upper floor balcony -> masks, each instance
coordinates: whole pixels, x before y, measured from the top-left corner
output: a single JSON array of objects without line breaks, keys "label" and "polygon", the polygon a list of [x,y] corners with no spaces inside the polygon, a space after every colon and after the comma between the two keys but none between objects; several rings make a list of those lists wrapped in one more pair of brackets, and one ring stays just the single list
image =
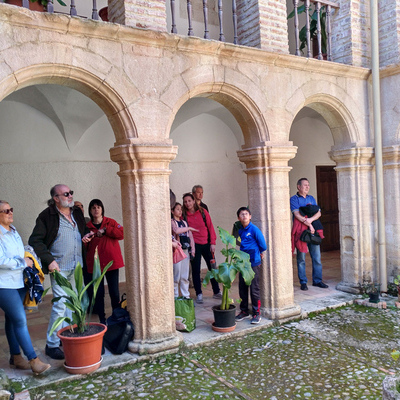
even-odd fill
[{"label": "upper floor balcony", "polygon": [[[182,0],[153,0],[144,2],[139,0],[108,0],[96,0],[81,2],[74,0],[38,0],[44,3],[46,12],[64,13],[76,17],[108,21],[125,25],[182,35],[191,36],[257,48],[272,52],[338,62],[351,65],[366,67],[370,67],[369,32],[369,2],[365,0],[354,2],[347,0]],[[21,2],[23,7],[31,8],[38,3],[27,0],[2,0],[7,3]],[[389,14],[380,19],[390,25]]]}]

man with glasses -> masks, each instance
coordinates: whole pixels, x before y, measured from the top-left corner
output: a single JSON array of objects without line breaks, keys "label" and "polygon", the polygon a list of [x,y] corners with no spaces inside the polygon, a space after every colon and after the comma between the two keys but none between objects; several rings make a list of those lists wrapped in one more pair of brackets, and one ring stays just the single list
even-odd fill
[{"label": "man with glasses", "polygon": [[[40,213],[36,221],[36,224],[29,239],[29,243],[33,248],[42,261],[42,268],[44,273],[50,273],[51,284],[54,298],[66,295],[60,286],[56,285],[55,280],[52,274],[56,269],[59,272],[75,287],[74,278],[74,270],[78,262],[83,266],[82,247],[82,238],[84,237],[85,231],[88,232],[82,211],[78,207],[74,207],[73,192],[68,186],[62,184],[58,184],[50,189],[51,198],[48,202],[48,207]],[[72,312],[65,305],[64,301],[60,300],[53,304],[47,332],[46,355],[54,359],[64,359],[64,354],[60,347],[60,342],[55,331],[51,336],[49,333],[53,324],[58,317],[71,316]],[[59,329],[67,325],[63,324]]]}]

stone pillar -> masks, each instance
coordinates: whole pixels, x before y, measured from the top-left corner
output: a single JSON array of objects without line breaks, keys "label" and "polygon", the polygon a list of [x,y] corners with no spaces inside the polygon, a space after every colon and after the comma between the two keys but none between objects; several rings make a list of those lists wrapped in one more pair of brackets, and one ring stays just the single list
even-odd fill
[{"label": "stone pillar", "polygon": [[250,0],[248,1],[237,2],[238,32],[239,44],[251,47],[255,47],[272,52],[284,54],[289,54],[287,17],[286,0]]},{"label": "stone pillar", "polygon": [[123,213],[127,295],[129,312],[135,328],[135,339],[129,345],[129,350],[140,354],[153,353],[177,347],[182,339],[175,329],[175,316],[173,286],[169,186],[169,164],[176,156],[178,147],[167,144],[141,144],[132,139],[131,143],[118,145],[110,150],[112,160],[120,165],[119,175],[121,180],[122,207]]},{"label": "stone pillar", "polygon": [[400,146],[396,145],[397,146],[384,147],[383,152],[384,184],[385,190],[384,196],[385,198],[385,208],[386,212],[385,219],[387,266],[387,271],[388,281],[392,277],[400,274],[400,244],[399,240],[400,234],[400,222],[398,216],[400,212],[400,201],[399,197],[400,189]]},{"label": "stone pillar", "polygon": [[300,315],[301,311],[300,307],[294,303],[293,278],[290,231],[291,232],[289,180],[288,174],[291,168],[287,162],[295,156],[297,148],[289,145],[272,147],[262,146],[238,151],[239,160],[245,163],[248,185],[248,192],[249,206],[252,213],[252,220],[262,231],[265,236],[268,247],[264,258],[260,285],[262,314],[271,319],[283,319]]},{"label": "stone pillar", "polygon": [[108,0],[108,17],[110,22],[118,23],[124,25],[140,28],[144,28],[163,32],[167,32],[166,19],[166,0],[150,0],[146,1],[134,0]]},{"label": "stone pillar", "polygon": [[330,156],[336,163],[338,190],[341,259],[342,273],[341,281],[337,287],[337,289],[352,293],[359,293],[358,288],[364,279],[371,279],[375,282],[379,281],[379,271],[377,271],[377,255],[376,192],[374,168],[374,149],[369,147],[363,148],[352,148],[329,152]]},{"label": "stone pillar", "polygon": [[370,39],[370,0],[334,0],[340,7],[333,13],[332,30],[332,55],[333,61],[345,64],[362,67],[370,68],[371,64]]}]

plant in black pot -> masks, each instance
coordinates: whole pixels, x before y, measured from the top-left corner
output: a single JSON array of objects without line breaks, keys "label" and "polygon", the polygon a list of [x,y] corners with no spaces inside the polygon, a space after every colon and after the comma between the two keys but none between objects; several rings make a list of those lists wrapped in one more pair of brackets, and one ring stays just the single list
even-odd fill
[{"label": "plant in black pot", "polygon": [[254,272],[251,266],[249,254],[235,248],[236,244],[236,238],[220,227],[218,227],[220,239],[225,246],[220,252],[225,256],[225,261],[217,266],[219,267],[208,271],[203,281],[205,287],[212,277],[223,286],[221,304],[213,307],[214,317],[215,321],[212,327],[214,330],[224,332],[234,330],[236,324],[235,320],[236,308],[233,303],[233,299],[229,298],[229,291],[238,273],[241,273],[246,285],[250,285],[254,277]]},{"label": "plant in black pot", "polygon": [[[102,359],[101,355],[103,336],[107,329],[105,325],[98,323],[89,322],[92,314],[94,302],[100,283],[108,269],[112,265],[112,261],[101,271],[97,248],[94,255],[93,278],[85,287],[84,283],[82,265],[78,263],[74,272],[75,288],[73,288],[70,282],[62,275],[58,272],[54,270],[54,277],[56,282],[64,291],[67,295],[51,299],[53,303],[63,299],[66,303],[67,308],[72,311],[72,319],[68,317],[59,317],[54,323],[50,332],[50,336],[64,321],[71,325],[59,330],[57,334],[62,343],[65,356],[65,368],[69,373],[76,374],[89,373],[99,368]],[[93,295],[90,301],[87,291],[90,286],[93,286]],[[45,295],[50,288],[47,288],[43,295]],[[87,313],[89,309],[89,317]]]},{"label": "plant in black pot", "polygon": [[370,280],[364,280],[362,285],[361,286],[362,294],[366,296],[364,297],[369,297],[369,302],[374,303],[378,303],[379,301],[380,288],[380,284],[374,282]]}]

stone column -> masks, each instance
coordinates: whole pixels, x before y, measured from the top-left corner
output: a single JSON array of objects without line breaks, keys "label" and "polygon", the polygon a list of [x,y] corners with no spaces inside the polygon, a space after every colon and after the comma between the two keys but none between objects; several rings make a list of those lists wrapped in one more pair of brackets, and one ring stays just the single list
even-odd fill
[{"label": "stone column", "polygon": [[363,148],[352,148],[329,152],[330,156],[336,163],[338,190],[341,260],[342,272],[342,277],[337,289],[352,293],[358,293],[359,285],[365,280],[371,279],[376,283],[379,279],[379,271],[376,270],[377,258],[376,190],[374,168],[374,149],[369,147]]},{"label": "stone column", "polygon": [[384,196],[385,198],[385,207],[386,213],[385,217],[386,237],[387,271],[387,275],[389,282],[391,277],[396,276],[400,273],[400,244],[399,240],[400,234],[400,222],[398,216],[400,212],[400,201],[399,197],[400,189],[400,146],[396,145],[397,146],[384,147],[383,152],[384,184],[385,190]]},{"label": "stone column", "polygon": [[140,354],[153,353],[177,347],[181,340],[181,335],[176,333],[173,286],[171,233],[169,191],[169,163],[176,157],[177,147],[170,144],[141,144],[132,139],[131,143],[117,145],[110,150],[112,160],[120,165],[119,175],[121,180],[122,208],[123,213],[127,295],[129,312],[135,328],[135,339],[129,345],[129,350]]},{"label": "stone column", "polygon": [[289,54],[288,36],[287,13],[286,0],[249,0],[247,1],[237,2],[238,30],[239,44],[251,47],[255,47],[272,52],[284,54]]},{"label": "stone column", "polygon": [[297,148],[289,145],[272,147],[262,146],[238,151],[239,159],[246,164],[245,174],[247,174],[249,207],[252,213],[252,220],[262,231],[265,236],[268,247],[264,258],[260,286],[261,295],[262,315],[272,319],[283,319],[299,315],[301,311],[300,307],[294,303],[293,278],[290,231],[291,233],[291,223],[289,181],[289,170],[288,161],[295,156]]}]

